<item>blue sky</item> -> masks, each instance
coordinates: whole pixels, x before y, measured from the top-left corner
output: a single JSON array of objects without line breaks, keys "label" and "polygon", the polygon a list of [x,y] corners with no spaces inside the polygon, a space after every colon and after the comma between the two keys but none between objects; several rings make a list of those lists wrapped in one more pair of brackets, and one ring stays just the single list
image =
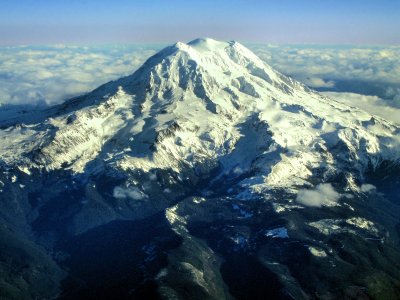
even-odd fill
[{"label": "blue sky", "polygon": [[71,43],[78,44],[120,42],[158,42],[187,41],[196,37],[205,36],[227,40],[233,39],[245,42],[290,43],[354,44],[400,44],[400,0],[394,0],[280,0],[266,1],[244,0],[204,0],[200,1],[164,0],[117,1],[93,0],[0,0],[0,45]]}]

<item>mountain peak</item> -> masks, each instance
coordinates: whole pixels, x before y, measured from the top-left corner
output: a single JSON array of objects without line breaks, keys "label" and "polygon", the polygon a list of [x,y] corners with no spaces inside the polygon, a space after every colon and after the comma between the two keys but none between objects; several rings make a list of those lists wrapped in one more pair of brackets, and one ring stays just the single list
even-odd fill
[{"label": "mountain peak", "polygon": [[253,61],[257,61],[257,63],[262,63],[258,57],[243,45],[235,41],[228,42],[215,40],[210,38],[197,38],[187,43],[181,42],[177,42],[171,46],[165,48],[155,55],[155,57],[163,59],[172,55],[178,55],[183,53],[192,59],[197,60],[206,57],[214,55],[220,56],[221,59],[232,59],[240,57],[246,57],[247,62]]},{"label": "mountain peak", "polygon": [[166,88],[170,89],[176,87],[175,91],[180,90],[182,88],[186,91],[191,90],[195,92],[199,98],[209,98],[213,90],[218,89],[228,89],[232,84],[238,87],[242,92],[256,96],[257,92],[253,82],[246,80],[243,75],[247,73],[251,74],[260,84],[282,86],[291,84],[290,80],[285,83],[278,83],[282,75],[275,71],[244,46],[234,41],[228,42],[219,41],[208,38],[199,38],[186,43],[178,42],[171,46],[165,48],[155,55],[148,59],[144,65],[136,72],[130,76],[131,81],[141,82],[149,85],[158,91]]},{"label": "mountain peak", "polygon": [[161,53],[166,52],[170,52],[167,50],[184,51],[188,51],[195,50],[202,53],[207,52],[214,52],[220,50],[221,50],[237,42],[229,42],[219,41],[209,38],[198,38],[186,43],[179,41],[172,45],[173,46],[168,46],[159,52]]},{"label": "mountain peak", "polygon": [[229,46],[231,44],[230,43],[219,41],[209,38],[199,38],[193,40],[186,44],[198,51],[214,51],[222,49]]},{"label": "mountain peak", "polygon": [[[30,141],[27,135],[21,137],[32,150],[32,155],[17,154],[13,151],[4,151],[3,160],[16,164],[22,159],[32,166],[58,169],[67,164],[75,172],[84,172],[88,163],[96,157],[100,161],[113,156],[113,161],[125,167],[146,169],[158,162],[160,168],[177,168],[182,161],[195,165],[200,163],[206,157],[216,159],[237,149],[240,154],[230,161],[219,161],[229,170],[235,163],[243,170],[249,169],[250,160],[259,153],[246,154],[244,159],[241,151],[246,152],[242,145],[238,146],[237,142],[244,133],[249,144],[272,143],[277,147],[293,154],[290,159],[282,160],[283,167],[275,169],[279,176],[272,172],[268,176],[268,184],[282,184],[284,177],[291,178],[284,184],[291,184],[297,177],[292,174],[305,169],[297,168],[290,171],[285,170],[287,161],[298,159],[293,155],[302,149],[302,153],[313,153],[314,148],[325,149],[338,143],[349,144],[349,139],[360,146],[351,150],[362,162],[360,169],[369,164],[368,152],[377,153],[380,148],[387,149],[383,153],[387,158],[394,150],[390,143],[381,146],[378,136],[391,136],[396,128],[382,121],[372,129],[363,127],[372,118],[369,114],[325,98],[301,84],[275,71],[244,46],[236,42],[223,42],[203,37],[187,43],[179,42],[162,50],[147,60],[145,64],[131,75],[104,85],[87,95],[70,100],[56,110],[50,110],[44,121],[30,129],[33,135]],[[267,141],[260,139],[251,127],[254,121],[271,135]],[[366,148],[358,139],[362,136],[369,137]],[[143,156],[154,157],[147,162],[137,158]],[[126,149],[132,150],[120,160]],[[310,160],[300,164],[313,164]],[[71,140],[72,134],[76,135],[76,140]],[[326,159],[321,156],[315,160]]]}]

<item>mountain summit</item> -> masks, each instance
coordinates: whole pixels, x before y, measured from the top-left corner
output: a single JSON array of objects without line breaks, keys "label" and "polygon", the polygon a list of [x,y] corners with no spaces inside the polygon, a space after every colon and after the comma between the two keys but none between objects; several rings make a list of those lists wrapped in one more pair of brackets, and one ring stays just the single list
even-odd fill
[{"label": "mountain summit", "polygon": [[[395,191],[400,172],[399,164],[400,128],[386,120],[322,96],[304,85],[275,71],[240,43],[215,41],[211,39],[197,39],[188,43],[177,43],[152,56],[132,75],[107,83],[87,94],[41,112],[0,122],[2,143],[0,147],[1,219],[8,236],[22,252],[33,257],[31,264],[21,272],[35,283],[29,287],[12,278],[7,284],[18,288],[22,295],[60,295],[66,299],[87,298],[90,290],[97,295],[118,295],[125,300],[130,295],[168,298],[252,298],[264,295],[285,299],[306,299],[314,294],[342,297],[354,292],[373,297],[372,287],[375,281],[394,290],[399,287],[399,269],[390,263],[400,257],[398,243],[399,198]],[[36,283],[51,278],[52,286],[44,287]],[[44,264],[51,272],[36,272]],[[356,280],[351,276],[362,271],[363,275]],[[98,265],[92,262],[91,257],[102,260]],[[382,251],[387,255],[372,261]],[[326,274],[325,268],[332,268],[332,275]],[[115,259],[116,248],[122,255]],[[4,266],[3,273],[12,272]]]}]

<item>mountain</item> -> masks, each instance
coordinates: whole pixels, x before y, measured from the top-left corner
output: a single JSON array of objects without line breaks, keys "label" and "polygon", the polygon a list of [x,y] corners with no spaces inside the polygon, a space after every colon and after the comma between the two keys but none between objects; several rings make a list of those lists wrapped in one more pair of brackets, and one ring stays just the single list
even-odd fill
[{"label": "mountain", "polygon": [[400,290],[400,198],[398,192],[400,176],[400,128],[388,121],[325,97],[298,82],[275,71],[238,42],[221,42],[210,39],[198,39],[188,43],[177,43],[152,56],[132,75],[104,84],[92,92],[47,109],[18,115],[0,121],[0,206],[1,250],[0,254],[1,290],[5,298],[116,299],[314,299],[353,298],[396,299]]}]

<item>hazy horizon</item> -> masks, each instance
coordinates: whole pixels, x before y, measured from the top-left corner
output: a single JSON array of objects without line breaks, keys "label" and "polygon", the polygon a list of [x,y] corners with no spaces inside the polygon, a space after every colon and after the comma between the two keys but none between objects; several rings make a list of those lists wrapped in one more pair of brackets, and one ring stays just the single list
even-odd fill
[{"label": "hazy horizon", "polygon": [[366,45],[396,45],[400,43],[400,21],[398,17],[400,6],[399,1],[362,1],[356,0],[344,2],[332,1],[315,1],[311,0],[268,2],[232,0],[206,1],[190,3],[181,0],[167,1],[158,0],[145,2],[140,1],[75,1],[21,0],[21,1],[0,2],[0,45],[79,44],[132,43],[170,43],[176,41],[188,41],[198,37],[208,37],[224,40],[237,40],[243,42],[290,44],[343,44]]}]

